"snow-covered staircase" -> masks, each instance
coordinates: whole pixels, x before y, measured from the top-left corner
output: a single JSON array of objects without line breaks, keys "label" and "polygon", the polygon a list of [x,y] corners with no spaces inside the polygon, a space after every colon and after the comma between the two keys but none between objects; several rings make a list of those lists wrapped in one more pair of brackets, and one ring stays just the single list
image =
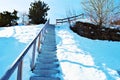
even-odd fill
[{"label": "snow-covered staircase", "polygon": [[57,76],[61,73],[60,72],[59,66],[60,67],[56,54],[56,44],[55,31],[55,27],[54,25],[50,25],[46,27],[48,28],[47,29],[44,41],[41,48],[41,51],[37,58],[34,70],[33,69],[34,76],[33,74],[30,78],[30,80],[59,80],[61,79]]}]

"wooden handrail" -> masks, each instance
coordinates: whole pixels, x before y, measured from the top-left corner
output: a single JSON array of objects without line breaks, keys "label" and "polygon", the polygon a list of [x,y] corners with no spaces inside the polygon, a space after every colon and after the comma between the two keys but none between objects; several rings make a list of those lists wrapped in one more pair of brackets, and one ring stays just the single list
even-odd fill
[{"label": "wooden handrail", "polygon": [[[0,80],[8,80],[11,76],[17,67],[18,67],[18,71],[17,74],[18,72],[17,76],[17,80],[22,80],[22,70],[23,60],[25,56],[30,49],[33,44],[32,60],[32,62],[30,64],[32,65],[30,66],[32,71],[33,67],[34,69],[35,61],[34,63],[35,59],[35,53],[36,41],[37,39],[40,40],[38,39],[42,32],[43,33],[46,29],[46,28],[49,24],[49,19],[45,24],[44,26],[37,35],[27,46],[15,61],[11,66],[2,77]],[[40,44],[39,41],[38,44]],[[43,35],[43,34],[42,33],[42,35]],[[38,47],[39,47],[39,46],[38,45]]]},{"label": "wooden handrail", "polygon": [[81,19],[81,16],[83,19],[84,15],[85,14],[80,14],[80,15],[69,17],[61,19],[56,19],[56,25],[58,23],[62,23],[74,21],[78,19]]}]

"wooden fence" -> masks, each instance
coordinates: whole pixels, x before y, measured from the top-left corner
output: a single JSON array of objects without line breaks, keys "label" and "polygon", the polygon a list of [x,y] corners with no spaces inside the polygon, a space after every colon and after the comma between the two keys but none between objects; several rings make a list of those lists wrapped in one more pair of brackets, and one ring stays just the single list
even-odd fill
[{"label": "wooden fence", "polygon": [[84,18],[84,14],[80,14],[80,15],[69,17],[61,19],[56,19],[56,25],[59,23],[65,23],[67,22],[72,23],[70,22],[75,21],[79,19]]}]

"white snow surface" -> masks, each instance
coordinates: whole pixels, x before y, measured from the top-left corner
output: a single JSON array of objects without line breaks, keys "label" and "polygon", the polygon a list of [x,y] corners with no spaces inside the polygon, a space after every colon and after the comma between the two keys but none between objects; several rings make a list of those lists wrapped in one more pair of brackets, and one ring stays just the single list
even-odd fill
[{"label": "white snow surface", "polygon": [[[120,49],[120,42],[113,42],[97,40],[93,40],[82,37],[78,35],[70,30],[67,24],[63,25],[60,25],[56,26],[56,38],[57,50],[57,54],[60,64],[62,74],[61,78],[64,80],[120,80],[120,77],[117,71],[120,71],[120,62],[119,64],[120,58],[120,53],[119,55]],[[0,78],[10,66],[16,59],[24,49],[36,35],[40,30],[43,26],[44,25],[35,25],[31,26],[18,26],[6,28],[0,28],[0,57],[1,55],[0,62]],[[23,67],[23,80],[29,80],[30,76],[33,75],[30,70],[31,53],[31,49],[25,57]],[[16,78],[16,70],[15,72],[9,80],[15,80]]]},{"label": "white snow surface", "polygon": [[[0,28],[0,57],[1,55],[0,62],[0,78],[4,75],[6,71],[10,68],[13,63],[17,58],[20,54],[26,47],[36,36],[40,30],[41,30],[44,25],[32,25],[30,26],[20,26],[6,27]],[[24,71],[23,74],[25,79],[22,80],[29,80],[29,76],[28,78],[29,75],[28,75],[30,71],[30,64],[32,52],[31,49],[25,57],[23,67],[24,67],[23,70]],[[10,80],[16,80],[16,70],[15,73],[13,75]]]},{"label": "white snow surface", "polygon": [[[78,36],[77,34],[73,32],[69,29],[68,25],[63,25],[65,26],[56,26],[56,32],[57,50],[57,55],[60,62],[62,71],[63,77],[64,80],[120,80],[120,78],[116,70],[119,70],[120,68],[119,58],[120,56],[119,51],[120,53],[120,43],[118,42],[110,42],[106,41],[92,40],[82,37]],[[96,55],[93,55],[94,54]]]}]

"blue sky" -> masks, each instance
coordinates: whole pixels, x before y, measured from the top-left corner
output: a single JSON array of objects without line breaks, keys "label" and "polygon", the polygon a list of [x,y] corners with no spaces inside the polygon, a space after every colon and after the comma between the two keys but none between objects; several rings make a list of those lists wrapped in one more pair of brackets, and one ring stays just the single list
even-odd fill
[{"label": "blue sky", "polygon": [[[78,14],[82,13],[81,1],[83,0],[73,0],[75,1],[71,0],[41,0],[43,1],[49,5],[50,9],[48,13],[48,15],[49,13],[48,18],[50,18],[53,23],[55,23],[55,19],[58,18],[62,18],[72,15],[67,13],[70,11],[75,14],[77,15]],[[19,11],[20,12],[27,12],[27,14],[30,6],[30,3],[36,1],[34,0],[0,0],[0,12],[7,10],[8,11],[13,11],[15,9]],[[113,0],[116,1],[120,1],[118,0]]]},{"label": "blue sky", "polygon": [[[82,0],[73,0],[75,1],[71,0],[41,0],[43,1],[49,5],[50,9],[48,13],[48,15],[49,13],[48,18],[50,18],[53,23],[55,23],[55,19],[57,18],[61,18],[66,17],[66,14],[69,15],[68,12],[70,9],[73,13],[74,10],[74,13],[79,14],[81,10],[80,1]],[[34,0],[0,0],[0,12],[8,10],[6,11],[13,11],[15,9],[19,11],[20,12],[27,12],[27,14],[30,6],[31,1],[32,2],[34,2]]]},{"label": "blue sky", "polygon": [[[0,12],[3,11],[8,10],[9,11],[13,11],[11,10],[16,9],[20,11],[28,11],[29,7],[30,7],[30,3],[35,1],[33,0],[0,0]],[[60,8],[61,8],[61,9],[75,6],[75,7],[81,4],[80,3],[81,0],[73,0],[75,1],[71,0],[41,0],[47,3],[48,5],[49,3],[49,6],[53,8],[54,7],[58,8],[56,9]]]},{"label": "blue sky", "polygon": [[0,0],[0,12],[7,10],[8,11],[13,11],[15,9],[19,11],[27,11],[29,9],[30,3],[34,1],[35,0]]}]

